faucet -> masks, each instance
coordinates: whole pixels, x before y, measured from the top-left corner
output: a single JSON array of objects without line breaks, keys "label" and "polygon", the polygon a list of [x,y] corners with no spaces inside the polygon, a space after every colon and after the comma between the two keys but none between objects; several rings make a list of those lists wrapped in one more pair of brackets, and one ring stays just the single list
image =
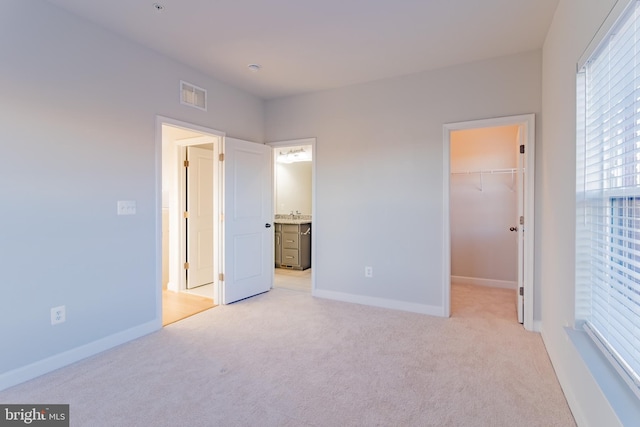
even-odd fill
[{"label": "faucet", "polygon": [[294,219],[294,212],[292,209],[290,212],[291,219]]}]

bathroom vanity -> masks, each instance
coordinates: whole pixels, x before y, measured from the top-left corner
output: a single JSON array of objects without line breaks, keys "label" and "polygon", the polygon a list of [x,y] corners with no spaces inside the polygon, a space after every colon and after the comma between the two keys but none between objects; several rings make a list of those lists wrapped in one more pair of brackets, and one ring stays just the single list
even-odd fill
[{"label": "bathroom vanity", "polygon": [[300,220],[275,220],[275,267],[280,268],[286,268],[298,270],[304,270],[311,267],[311,222]]}]

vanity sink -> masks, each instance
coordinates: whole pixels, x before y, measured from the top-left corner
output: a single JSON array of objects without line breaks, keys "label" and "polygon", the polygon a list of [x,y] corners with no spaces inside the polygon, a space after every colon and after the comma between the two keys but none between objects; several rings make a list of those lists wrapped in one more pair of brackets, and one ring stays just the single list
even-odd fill
[{"label": "vanity sink", "polygon": [[311,224],[312,220],[311,215],[296,213],[296,214],[293,213],[289,214],[275,214],[274,223],[278,224],[292,224],[296,225],[305,224]]},{"label": "vanity sink", "polygon": [[279,218],[281,219],[276,219],[275,218],[274,223],[287,224],[307,224],[312,222],[311,220],[305,219],[285,219]]}]

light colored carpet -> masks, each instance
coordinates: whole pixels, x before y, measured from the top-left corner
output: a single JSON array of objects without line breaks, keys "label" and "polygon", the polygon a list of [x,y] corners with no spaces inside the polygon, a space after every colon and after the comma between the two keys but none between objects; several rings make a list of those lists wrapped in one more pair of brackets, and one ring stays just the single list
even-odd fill
[{"label": "light colored carpet", "polygon": [[71,426],[491,426],[575,426],[539,334],[527,332],[516,322],[512,290],[453,286],[453,318],[447,319],[313,298],[307,293],[276,288],[265,294],[231,305],[217,307],[168,326],[160,331],[10,389],[0,392],[1,403],[70,403]]}]

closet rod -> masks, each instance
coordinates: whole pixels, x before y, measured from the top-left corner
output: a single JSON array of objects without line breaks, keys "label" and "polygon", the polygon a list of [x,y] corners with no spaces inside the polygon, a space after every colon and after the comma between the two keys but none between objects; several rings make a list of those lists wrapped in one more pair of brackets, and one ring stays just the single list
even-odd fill
[{"label": "closet rod", "polygon": [[513,168],[509,169],[495,169],[487,170],[473,171],[455,172],[451,172],[451,175],[458,175],[481,174],[512,174],[518,172],[518,168]]}]

